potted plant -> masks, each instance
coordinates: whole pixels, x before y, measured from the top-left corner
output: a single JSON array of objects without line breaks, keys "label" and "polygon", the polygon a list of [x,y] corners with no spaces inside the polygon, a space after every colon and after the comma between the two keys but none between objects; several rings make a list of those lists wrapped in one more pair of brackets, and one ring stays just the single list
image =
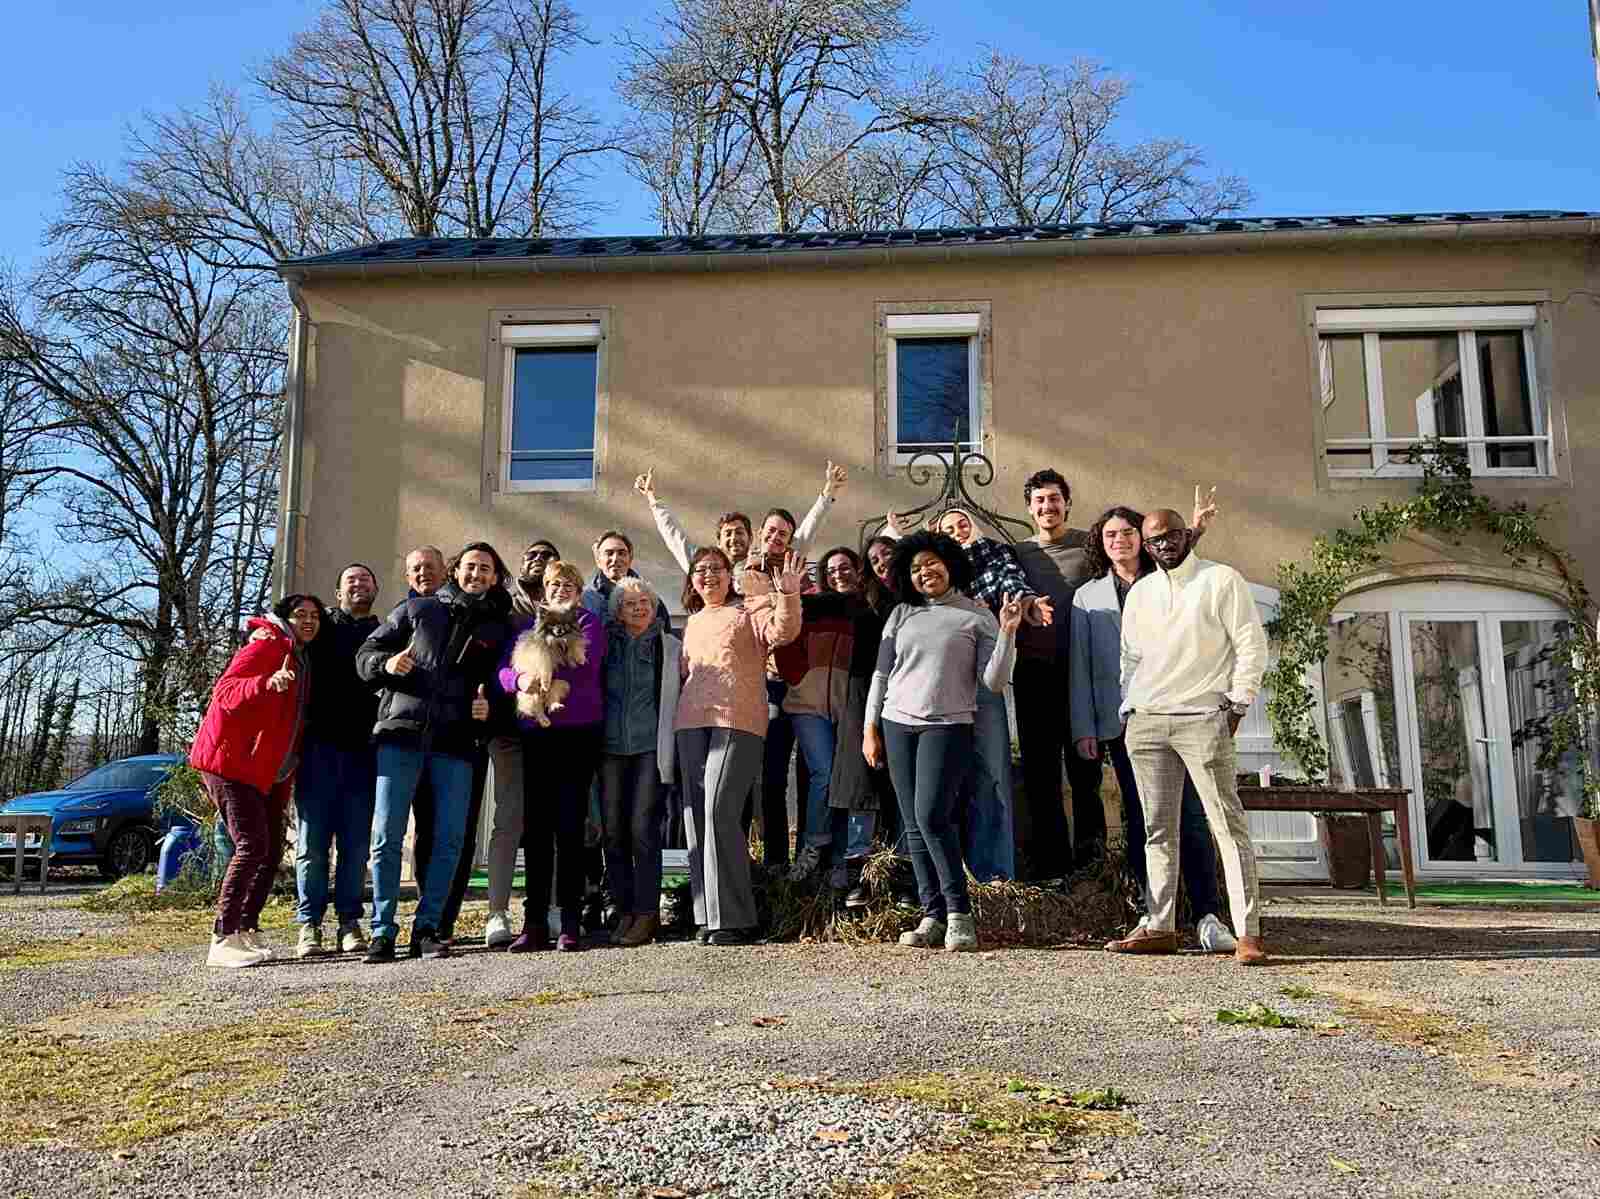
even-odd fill
[{"label": "potted plant", "polygon": [[1600,795],[1591,793],[1586,795],[1581,815],[1574,818],[1575,829],[1588,875],[1586,887],[1600,891]]}]

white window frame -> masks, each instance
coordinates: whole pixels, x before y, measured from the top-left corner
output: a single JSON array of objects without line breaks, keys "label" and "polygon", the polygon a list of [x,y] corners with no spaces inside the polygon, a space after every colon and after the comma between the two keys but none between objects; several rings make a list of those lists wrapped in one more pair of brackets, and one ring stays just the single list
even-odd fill
[{"label": "white window frame", "polygon": [[[508,492],[575,492],[596,490],[598,445],[600,440],[600,347],[603,337],[601,322],[591,321],[502,324],[498,337],[503,348],[503,371],[499,480],[500,490]],[[593,346],[596,351],[596,395],[594,401],[594,426],[590,447],[573,447],[569,450],[535,451],[516,451],[512,442],[515,412],[515,362],[517,349],[557,347],[561,346]],[[588,479],[517,480],[510,477],[514,458],[586,451],[590,457],[590,473]]]},{"label": "white window frame", "polygon": [[[1362,335],[1370,435],[1362,438],[1323,438],[1328,478],[1420,477],[1424,466],[1391,456],[1391,449],[1417,445],[1437,434],[1432,406],[1418,403],[1416,436],[1389,436],[1381,366],[1380,337],[1381,333],[1455,332],[1467,436],[1441,439],[1447,444],[1466,446],[1471,474],[1490,477],[1549,477],[1553,474],[1554,442],[1548,406],[1539,386],[1534,331],[1539,313],[1536,305],[1473,305],[1403,308],[1325,308],[1315,312],[1322,410],[1331,404],[1331,369],[1322,338],[1326,335]],[[1533,429],[1529,435],[1487,436],[1484,431],[1484,408],[1477,342],[1478,331],[1521,332]],[[1487,447],[1498,444],[1534,447],[1536,462],[1532,467],[1489,467]],[[1327,450],[1365,448],[1371,451],[1371,465],[1363,468],[1333,467]]]},{"label": "white window frame", "polygon": [[982,313],[974,312],[891,314],[885,317],[887,344],[886,412],[887,416],[887,461],[894,466],[906,466],[917,454],[938,454],[949,447],[949,443],[906,443],[908,450],[898,441],[898,342],[903,339],[966,337],[968,345],[969,439],[961,444],[964,450],[982,451],[984,442],[981,355]]}]

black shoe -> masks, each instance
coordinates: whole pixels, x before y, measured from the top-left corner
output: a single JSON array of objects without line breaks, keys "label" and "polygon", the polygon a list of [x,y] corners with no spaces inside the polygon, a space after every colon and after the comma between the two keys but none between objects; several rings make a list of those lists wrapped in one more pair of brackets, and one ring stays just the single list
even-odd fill
[{"label": "black shoe", "polygon": [[433,959],[449,957],[449,947],[442,941],[434,930],[426,928],[413,928],[410,940],[409,951],[410,957],[415,958],[427,957]]},{"label": "black shoe", "polygon": [[867,907],[869,903],[869,895],[865,884],[858,881],[847,893],[844,900],[844,906],[848,909],[859,909]]},{"label": "black shoe", "polygon": [[396,960],[394,938],[379,935],[372,938],[364,958],[365,964],[378,964],[391,963]]},{"label": "black shoe", "polygon": [[754,944],[759,938],[759,930],[755,928],[744,928],[742,929],[721,929],[710,932],[708,940],[709,944],[715,946],[740,946]]},{"label": "black shoe", "polygon": [[706,925],[697,925],[695,931],[694,940],[701,945],[710,944],[711,932]]}]

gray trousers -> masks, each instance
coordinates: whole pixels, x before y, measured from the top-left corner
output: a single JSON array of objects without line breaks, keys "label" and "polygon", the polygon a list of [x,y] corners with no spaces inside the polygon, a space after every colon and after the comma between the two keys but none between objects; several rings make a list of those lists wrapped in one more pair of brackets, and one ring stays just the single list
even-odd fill
[{"label": "gray trousers", "polygon": [[488,745],[494,801],[493,823],[487,849],[488,905],[491,911],[509,909],[516,855],[522,839],[524,814],[523,748],[519,737],[495,736]]},{"label": "gray trousers", "polygon": [[1146,828],[1145,850],[1150,892],[1150,929],[1165,932],[1174,930],[1179,879],[1179,829],[1186,770],[1197,792],[1221,854],[1235,935],[1260,936],[1259,894],[1256,864],[1246,817],[1237,790],[1235,747],[1226,709],[1215,713],[1194,715],[1131,714],[1126,728],[1125,747],[1134,771]]},{"label": "gray trousers", "polygon": [[697,728],[677,731],[676,738],[684,785],[684,814],[695,922],[713,930],[754,928],[758,922],[747,839],[741,820],[745,800],[764,762],[764,739],[751,733],[721,728]]},{"label": "gray trousers", "polygon": [[603,818],[603,844],[607,887],[615,901],[636,916],[659,915],[661,867],[661,805],[656,751],[629,755],[603,754],[599,772]]}]

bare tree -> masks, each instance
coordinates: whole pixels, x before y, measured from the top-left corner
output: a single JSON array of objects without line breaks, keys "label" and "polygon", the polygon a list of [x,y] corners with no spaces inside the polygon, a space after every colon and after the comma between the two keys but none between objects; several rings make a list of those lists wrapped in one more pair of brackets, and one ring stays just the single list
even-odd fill
[{"label": "bare tree", "polygon": [[[907,16],[909,0],[673,0],[661,22],[653,55],[690,69],[698,84],[736,119],[751,145],[751,158],[772,228],[783,233],[799,230],[806,218],[807,197],[818,178],[868,139],[911,128],[936,117],[938,91],[927,78],[911,89],[901,87],[897,75],[902,53],[922,38]],[[858,124],[831,154],[814,159],[797,154],[804,132],[829,109],[858,113]]]},{"label": "bare tree", "polygon": [[259,82],[280,105],[287,128],[302,146],[369,171],[384,189],[408,233],[419,238],[451,234],[479,237],[550,233],[582,214],[585,204],[577,189],[591,157],[616,149],[591,112],[555,86],[552,64],[587,39],[582,22],[566,0],[332,0],[314,29],[296,36],[288,52],[271,59]]},{"label": "bare tree", "polygon": [[936,222],[943,213],[930,189],[939,168],[939,151],[934,144],[907,134],[890,134],[866,140],[858,139],[860,125],[848,112],[828,111],[796,135],[794,156],[801,169],[796,174],[804,180],[802,227],[831,231],[909,228]]},{"label": "bare tree", "polygon": [[1204,218],[1239,210],[1252,198],[1248,187],[1237,175],[1204,176],[1205,157],[1196,145],[1177,139],[1155,139],[1130,145],[1117,142],[1114,127],[1131,88],[1127,80],[1084,58],[1063,67],[1029,63],[1012,56],[995,53],[969,70],[951,105],[960,117],[919,129],[939,149],[943,164],[933,184],[937,199],[952,217],[964,224],[1043,223],[1153,219],[1181,216]]},{"label": "bare tree", "polygon": [[624,137],[625,171],[652,194],[661,231],[674,236],[697,236],[714,231],[745,231],[753,205],[748,171],[752,143],[739,116],[728,101],[727,90],[670,49],[628,41],[629,58],[618,84],[618,95],[633,108],[635,116]]},{"label": "bare tree", "polygon": [[[285,327],[273,280],[210,266],[188,250],[165,204],[90,167],[77,167],[67,175],[65,213],[48,232],[55,253],[25,288],[13,285],[0,294],[0,350],[27,401],[59,422],[54,456],[32,468],[30,476],[52,480],[67,515],[60,534],[93,564],[75,573],[44,560],[30,579],[14,617],[131,644],[144,681],[140,747],[156,748],[162,713],[203,699],[217,655],[231,646],[239,610],[231,597],[259,594],[261,528],[262,506],[253,488],[264,471],[273,483]],[[212,572],[227,576],[238,569],[246,578],[219,585]]]}]

